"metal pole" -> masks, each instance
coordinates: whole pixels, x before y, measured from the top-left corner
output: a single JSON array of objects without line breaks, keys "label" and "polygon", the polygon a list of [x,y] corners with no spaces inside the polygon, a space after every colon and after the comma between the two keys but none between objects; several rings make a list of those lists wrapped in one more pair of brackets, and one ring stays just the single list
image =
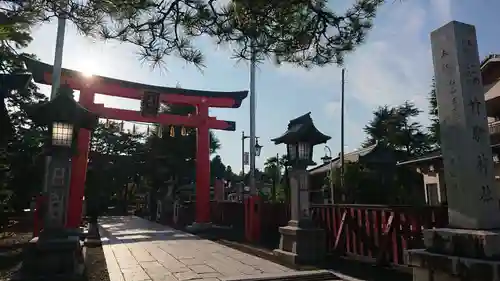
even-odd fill
[{"label": "metal pole", "polygon": [[256,59],[255,43],[252,38],[251,47],[250,74],[250,150],[250,195],[256,195],[257,193],[255,182],[255,162],[256,158],[255,151],[255,135],[256,137],[255,121],[255,86]]},{"label": "metal pole", "polygon": [[55,51],[52,77],[51,100],[55,97],[60,86],[61,75],[63,54],[64,42],[65,35],[66,17],[65,12],[67,4],[67,1],[64,1],[63,7],[61,12],[61,16],[58,17],[58,23],[57,30]]},{"label": "metal pole", "polygon": [[334,202],[334,191],[333,176],[333,172],[334,172],[333,168],[333,163],[332,152],[329,146],[325,145],[325,154],[327,150],[328,152],[328,156],[330,159],[329,167],[330,167],[329,175],[330,177],[329,182],[331,194],[330,197],[332,205]]},{"label": "metal pole", "polygon": [[242,159],[242,176],[244,180],[245,170],[245,141],[244,143],[245,138],[244,131],[242,131],[241,141],[242,153],[241,155]]},{"label": "metal pole", "polygon": [[342,190],[345,190],[344,185],[344,133],[344,102],[345,82],[345,69],[342,69],[341,91],[341,139],[340,146],[341,144],[340,153],[340,161],[341,165],[340,172],[341,172],[340,179],[340,183]]},{"label": "metal pole", "polygon": [[[61,10],[61,14],[58,18],[58,24],[57,28],[56,41],[52,79],[51,95],[50,97],[51,101],[57,94],[60,85],[62,65],[63,53],[64,42],[66,21],[66,15],[65,13],[68,2],[63,0],[63,5]],[[49,175],[48,170],[51,160],[51,156],[47,156],[45,159],[45,174],[43,188],[43,192],[49,192],[48,181]]]}]

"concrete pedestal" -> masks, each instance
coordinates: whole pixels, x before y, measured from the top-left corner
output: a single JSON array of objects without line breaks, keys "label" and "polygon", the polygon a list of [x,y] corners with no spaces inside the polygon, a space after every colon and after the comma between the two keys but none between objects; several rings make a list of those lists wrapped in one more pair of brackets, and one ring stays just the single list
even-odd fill
[{"label": "concrete pedestal", "polygon": [[85,267],[84,259],[85,253],[79,236],[64,236],[62,235],[50,237],[41,235],[32,239],[24,252],[24,256],[22,266],[20,270],[13,280],[83,280]]},{"label": "concrete pedestal", "polygon": [[312,264],[320,262],[324,260],[325,253],[325,233],[323,229],[315,228],[309,220],[305,220],[301,221],[290,221],[287,226],[278,228],[281,235],[279,249],[275,249],[273,252],[285,261],[294,264]]},{"label": "concrete pedestal", "polygon": [[201,223],[193,222],[192,224],[186,227],[186,231],[194,234],[206,231],[212,228],[212,224],[210,223]]},{"label": "concrete pedestal", "polygon": [[500,280],[500,231],[493,231],[471,230],[442,228],[425,230],[424,235],[425,249],[411,250],[407,251],[406,258],[406,264],[414,267],[413,272],[413,281],[430,281],[467,280],[496,281]]},{"label": "concrete pedestal", "polygon": [[102,245],[100,238],[98,227],[98,223],[96,222],[90,222],[88,225],[88,231],[87,235],[85,239],[85,246],[90,246],[94,247]]}]

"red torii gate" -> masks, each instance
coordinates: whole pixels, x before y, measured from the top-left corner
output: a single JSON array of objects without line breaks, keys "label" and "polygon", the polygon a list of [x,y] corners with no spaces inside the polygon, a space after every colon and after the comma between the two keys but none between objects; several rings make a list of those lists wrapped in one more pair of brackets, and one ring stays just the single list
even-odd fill
[{"label": "red torii gate", "polygon": [[[209,107],[228,108],[239,108],[243,100],[247,97],[248,91],[226,92],[204,91],[154,86],[99,76],[87,78],[80,72],[62,68],[61,85],[65,84],[75,90],[80,90],[79,103],[89,110],[97,114],[102,118],[136,122],[157,123],[164,125],[178,125],[197,128],[196,181],[196,222],[201,224],[210,222],[210,164],[209,129],[235,131],[235,122],[219,120],[208,115]],[[184,116],[168,114],[159,114],[155,116],[144,116],[138,111],[111,108],[107,108],[102,104],[94,104],[95,93],[112,96],[139,100],[143,100],[145,92],[159,93],[159,102],[170,104],[188,104],[196,107],[196,114],[189,116]],[[72,159],[72,168],[70,186],[70,193],[68,201],[67,227],[74,228],[79,227],[81,222],[82,204],[90,143],[90,132],[82,128],[78,135],[78,152]],[[35,82],[48,85],[52,84],[52,65],[46,64],[39,61],[28,59],[26,63],[27,67],[32,73]]]}]

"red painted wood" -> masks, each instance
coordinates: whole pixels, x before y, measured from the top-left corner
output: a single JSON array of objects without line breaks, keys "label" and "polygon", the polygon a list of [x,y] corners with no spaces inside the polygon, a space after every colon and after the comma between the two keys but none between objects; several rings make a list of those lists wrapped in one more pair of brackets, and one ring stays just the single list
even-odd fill
[{"label": "red painted wood", "polygon": [[227,122],[222,120],[218,120],[214,117],[207,117],[195,115],[186,116],[167,114],[161,114],[156,117],[149,117],[141,116],[140,112],[131,110],[111,108],[107,108],[102,104],[95,104],[86,108],[104,118],[127,121],[149,123],[157,123],[167,125],[173,125],[178,126],[182,125],[188,127],[197,127],[205,125],[210,129],[218,129],[223,130],[228,128],[229,126]]},{"label": "red painted wood", "polygon": [[[81,91],[85,89],[91,90],[92,92],[107,95],[118,97],[134,99],[138,100],[142,99],[143,91],[138,89],[128,88],[110,83],[100,81],[94,77],[94,79],[85,79],[63,76],[61,79],[61,84],[67,84],[73,89]],[[160,93],[160,101],[165,103],[174,104],[189,104],[191,105],[204,104],[209,107],[232,108],[236,103],[234,99],[226,98],[187,96],[176,94],[164,93]],[[46,81],[52,81],[51,74],[46,72],[45,77]]]},{"label": "red painted wood", "polygon": [[[198,126],[197,133],[196,172],[196,223],[210,223],[210,157],[209,159],[210,149],[209,142],[210,144],[209,127],[206,121]],[[208,107],[204,105],[199,105],[197,108],[197,116],[208,117]]]},{"label": "red painted wood", "polygon": [[[89,130],[84,129],[80,129],[77,138],[77,153],[72,158],[72,163],[70,183],[70,188],[68,201],[66,226],[69,228],[79,228],[82,220],[83,200],[87,169],[89,148],[90,148],[90,141],[91,135]],[[89,106],[93,104],[94,96],[94,92],[87,90],[82,90],[79,99],[80,104],[85,107]]]},{"label": "red painted wood", "polygon": [[[357,205],[338,204],[334,205],[312,205],[311,210],[313,214],[319,214],[313,216],[316,224],[324,228],[328,237],[325,247],[330,251],[338,254],[344,252],[363,257],[370,258],[375,262],[387,262],[393,265],[404,265],[404,250],[414,248],[419,248],[423,247],[422,234],[423,228],[443,227],[447,226],[447,208],[441,207],[382,206],[370,205]],[[349,217],[351,222],[358,225],[358,235],[356,235],[355,230],[346,223]],[[329,220],[329,213],[333,214],[334,221]],[[333,248],[329,240],[334,241]]]},{"label": "red painted wood", "polygon": [[[369,210],[365,209],[364,212],[364,226],[366,230],[367,237],[373,241],[373,238],[371,228],[372,224],[371,222],[371,218]],[[372,250],[369,246],[367,250],[367,254],[369,257],[373,257],[372,252]]]},{"label": "red painted wood", "polygon": [[[363,226],[362,221],[363,221],[361,209],[357,209],[356,212],[357,218],[357,222],[360,232],[364,232],[366,233],[365,229]],[[363,242],[362,236],[360,237],[359,238],[359,247],[358,254],[364,256],[365,254],[364,249],[365,245]]]}]

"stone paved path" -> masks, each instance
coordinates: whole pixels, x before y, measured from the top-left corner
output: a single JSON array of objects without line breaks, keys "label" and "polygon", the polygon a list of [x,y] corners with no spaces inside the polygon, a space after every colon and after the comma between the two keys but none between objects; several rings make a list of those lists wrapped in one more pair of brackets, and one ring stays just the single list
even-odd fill
[{"label": "stone paved path", "polygon": [[293,270],[271,262],[187,233],[137,217],[128,216],[120,217],[102,217],[99,221],[100,232],[109,273],[111,281],[155,281],[210,280],[215,281],[224,278],[245,275],[268,274],[288,272]]}]

